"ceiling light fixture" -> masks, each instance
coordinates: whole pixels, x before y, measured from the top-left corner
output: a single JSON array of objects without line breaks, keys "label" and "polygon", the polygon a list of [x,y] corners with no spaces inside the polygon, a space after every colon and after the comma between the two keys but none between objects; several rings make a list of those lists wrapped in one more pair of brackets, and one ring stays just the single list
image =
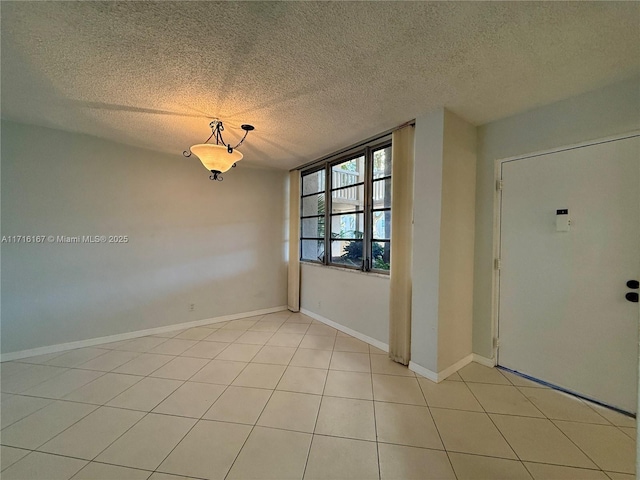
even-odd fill
[{"label": "ceiling light fixture", "polygon": [[[241,129],[245,131],[244,135],[238,144],[232,146],[223,140],[222,133],[224,130],[223,122],[215,118],[209,125],[212,130],[212,134],[204,143],[191,146],[188,150],[183,151],[184,157],[190,157],[193,153],[198,157],[207,170],[211,171],[210,179],[220,181],[224,180],[221,174],[236,166],[236,163],[243,159],[243,154],[235,149],[244,142],[247,135],[250,131],[254,130],[254,126],[246,124],[241,125]],[[214,136],[216,143],[208,143]]]}]

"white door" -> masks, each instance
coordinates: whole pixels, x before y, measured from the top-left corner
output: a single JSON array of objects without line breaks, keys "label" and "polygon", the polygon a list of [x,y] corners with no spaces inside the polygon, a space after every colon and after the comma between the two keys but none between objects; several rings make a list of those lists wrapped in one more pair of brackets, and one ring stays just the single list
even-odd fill
[{"label": "white door", "polygon": [[[624,298],[628,292],[640,292],[627,287],[627,281],[640,279],[640,136],[626,138],[502,163],[502,188],[498,324],[499,336],[498,364],[630,412],[636,412],[637,385],[639,305]],[[568,217],[570,221],[569,231],[562,231],[562,220]],[[569,215],[557,215],[557,211],[566,209]],[[561,216],[559,228],[555,220]]]}]

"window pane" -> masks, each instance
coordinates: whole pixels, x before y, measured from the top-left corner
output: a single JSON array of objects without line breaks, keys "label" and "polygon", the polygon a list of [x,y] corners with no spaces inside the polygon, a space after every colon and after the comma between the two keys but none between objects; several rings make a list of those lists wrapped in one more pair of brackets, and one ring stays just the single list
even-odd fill
[{"label": "window pane", "polygon": [[332,167],[331,178],[332,176],[332,188],[337,188],[357,184],[355,183],[364,182],[365,174],[364,170],[365,160],[364,155],[356,158],[337,164]]},{"label": "window pane", "polygon": [[301,259],[306,260],[318,261],[322,262],[324,257],[324,240],[301,240]]},{"label": "window pane", "polygon": [[390,270],[390,242],[372,242],[372,264],[370,268],[380,270]]},{"label": "window pane", "polygon": [[387,148],[380,149],[373,152],[373,179],[391,175],[392,158],[391,157],[391,147],[385,147]]},{"label": "window pane", "polygon": [[325,187],[325,170],[323,169],[316,172],[302,176],[302,195],[305,195],[324,191]]},{"label": "window pane", "polygon": [[324,215],[325,211],[325,200],[324,193],[320,194],[302,198],[302,215],[305,216],[320,215]]},{"label": "window pane", "polygon": [[386,178],[388,179],[373,181],[373,208],[391,208],[391,178]]},{"label": "window pane", "polygon": [[363,240],[331,240],[331,262],[346,265],[360,267],[362,266],[362,260]]},{"label": "window pane", "polygon": [[[301,182],[301,237],[301,260],[359,268],[368,264],[367,270],[380,271],[389,271],[391,238],[392,148],[388,146],[383,148],[361,150],[339,163],[325,162],[325,167],[303,175]],[[325,245],[331,250],[327,253]]]},{"label": "window pane", "polygon": [[364,208],[364,185],[360,185],[337,190],[332,192],[332,213],[336,213],[358,211],[362,211]]},{"label": "window pane", "polygon": [[337,238],[360,239],[362,238],[364,229],[364,213],[358,214],[347,214],[331,215],[331,238],[333,239]]},{"label": "window pane", "polygon": [[385,211],[376,211],[372,212],[372,238],[377,240],[378,239],[383,240],[381,239],[389,240],[391,237],[391,211],[387,210]]},{"label": "window pane", "polygon": [[325,217],[313,217],[309,218],[302,219],[302,224],[301,237],[324,237],[325,227],[324,229]]}]

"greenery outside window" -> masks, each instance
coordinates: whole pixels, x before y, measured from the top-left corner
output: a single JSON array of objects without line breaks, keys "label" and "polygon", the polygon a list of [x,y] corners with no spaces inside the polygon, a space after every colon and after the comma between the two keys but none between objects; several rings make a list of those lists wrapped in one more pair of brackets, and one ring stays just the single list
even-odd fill
[{"label": "greenery outside window", "polygon": [[301,205],[301,260],[367,271],[388,272],[390,268],[391,196],[391,143],[387,140],[375,145],[371,145],[327,161],[323,164],[302,172]]}]

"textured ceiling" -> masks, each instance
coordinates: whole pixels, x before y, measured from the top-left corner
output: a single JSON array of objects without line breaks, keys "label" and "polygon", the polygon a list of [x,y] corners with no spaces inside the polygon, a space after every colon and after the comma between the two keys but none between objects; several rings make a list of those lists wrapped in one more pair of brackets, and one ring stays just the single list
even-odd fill
[{"label": "textured ceiling", "polygon": [[141,2],[2,2],[1,6],[2,66],[2,118],[88,134],[179,155],[187,146],[207,139],[209,118],[223,119],[231,136],[243,122],[256,125],[242,149],[247,163],[289,169],[395,126],[442,105],[475,124],[481,124],[640,74],[640,2]]}]

